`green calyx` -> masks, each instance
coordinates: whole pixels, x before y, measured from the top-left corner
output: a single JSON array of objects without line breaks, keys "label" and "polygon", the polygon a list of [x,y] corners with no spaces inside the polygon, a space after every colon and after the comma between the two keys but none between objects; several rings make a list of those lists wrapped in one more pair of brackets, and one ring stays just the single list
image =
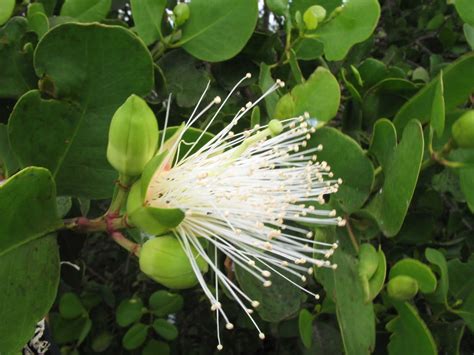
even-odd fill
[{"label": "green calyx", "polygon": [[139,228],[146,233],[152,235],[160,235],[179,225],[184,218],[184,213],[180,209],[172,208],[160,208],[149,206],[146,202],[142,193],[143,183],[142,178],[133,185],[128,196],[126,209],[129,223]]},{"label": "green calyx", "polygon": [[[141,271],[154,280],[163,285],[169,288],[178,289],[183,289],[192,287],[197,284],[198,280],[194,272],[189,259],[178,240],[172,236],[162,236],[147,241],[142,247],[140,252],[139,263]],[[208,266],[204,259],[201,257],[195,248],[191,247],[193,257],[196,262],[199,269],[202,273],[207,272]]]},{"label": "green calyx", "polygon": [[126,176],[139,176],[147,163],[154,155],[156,151],[158,142],[158,126],[156,118],[153,112],[144,100],[135,95],[131,95],[122,106],[118,108],[113,117],[110,125],[109,134],[109,139],[107,149],[107,158],[110,164],[120,173]]},{"label": "green calyx", "polygon": [[470,110],[462,115],[452,126],[452,135],[454,140],[459,147],[464,148],[474,148],[474,110]]}]

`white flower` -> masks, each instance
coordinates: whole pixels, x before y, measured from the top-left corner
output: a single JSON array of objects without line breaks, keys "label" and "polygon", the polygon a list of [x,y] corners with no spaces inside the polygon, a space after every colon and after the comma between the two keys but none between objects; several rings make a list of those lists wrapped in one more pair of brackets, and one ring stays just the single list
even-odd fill
[{"label": "white flower", "polygon": [[[286,276],[291,274],[306,282],[306,274],[312,274],[313,266],[337,268],[327,258],[332,255],[337,245],[312,240],[312,229],[301,225],[344,225],[345,221],[332,210],[316,208],[317,203],[324,204],[324,195],[336,192],[342,181],[334,179],[327,162],[317,162],[317,153],[322,147],[307,148],[308,140],[315,131],[315,127],[310,126],[306,117],[298,117],[282,121],[273,120],[266,126],[258,126],[241,133],[234,133],[232,129],[242,117],[267,95],[284,85],[280,80],[258,100],[242,108],[225,128],[195,152],[184,156],[170,168],[154,175],[145,201],[154,207],[178,208],[185,212],[185,218],[173,231],[188,256],[201,286],[211,304],[211,310],[216,312],[218,344],[218,350],[222,349],[219,330],[219,320],[223,318],[227,329],[234,328],[220,303],[219,286],[226,288],[257,328],[261,340],[265,337],[252,317],[253,308],[258,307],[259,302],[250,298],[218,267],[216,254],[211,259],[199,240],[205,239],[233,262],[250,273],[266,287],[271,286],[271,277],[282,277],[294,286],[317,298],[317,294],[312,293]],[[215,290],[211,291],[199,270],[191,247],[195,248],[216,274]],[[220,98],[216,98],[201,112],[196,115],[197,107],[181,133],[181,137],[187,129],[213,105],[221,103]],[[233,89],[214,115],[206,128],[210,126],[230,96],[245,77]],[[180,143],[189,144],[178,139],[172,150],[179,151]]]}]

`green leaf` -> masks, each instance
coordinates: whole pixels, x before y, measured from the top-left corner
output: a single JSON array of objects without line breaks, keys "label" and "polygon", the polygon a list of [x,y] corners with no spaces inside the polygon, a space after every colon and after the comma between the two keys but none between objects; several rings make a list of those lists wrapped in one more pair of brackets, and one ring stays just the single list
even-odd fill
[{"label": "green leaf", "polygon": [[334,228],[325,228],[316,230],[316,239],[322,241],[332,243],[339,239],[340,246],[331,258],[331,262],[338,265],[336,270],[323,268],[315,270],[315,277],[323,285],[327,295],[336,303],[336,313],[346,355],[347,354],[369,354],[374,349],[375,343],[375,317],[372,303],[366,303],[364,293],[359,280],[357,263],[357,259],[349,253],[351,247],[348,243],[349,238],[343,230],[338,229],[337,237]]},{"label": "green leaf", "polygon": [[[271,75],[271,67],[264,63],[260,64],[259,82],[259,86],[261,89],[262,93],[266,92],[270,87],[276,84]],[[279,99],[278,93],[274,92],[265,97],[264,102],[265,100],[265,105],[267,113],[270,118],[274,118],[275,108]]]},{"label": "green leaf", "polygon": [[13,98],[17,98],[32,88],[36,87],[37,81],[33,66],[33,57],[32,48],[24,45],[26,34],[28,30],[28,23],[26,19],[22,17],[14,17],[4,26],[0,30],[0,68],[2,68],[2,73],[0,76],[0,97]]},{"label": "green leaf", "polygon": [[299,314],[298,323],[300,338],[306,348],[310,349],[312,345],[313,327],[312,325],[314,317],[307,309],[302,309]]},{"label": "green leaf", "polygon": [[121,302],[116,311],[116,320],[118,324],[122,327],[126,327],[140,319],[143,313],[143,303],[141,299],[137,298],[132,298],[130,299],[126,299]]},{"label": "green leaf", "polygon": [[[445,110],[447,113],[463,102],[474,92],[474,81],[471,79],[474,75],[474,53],[468,53],[449,65],[443,69],[443,79]],[[432,104],[436,89],[439,85],[440,76],[439,75],[425,86],[415,95],[410,100],[405,103],[396,115],[393,122],[396,128],[399,134],[411,119],[418,119],[422,123],[428,122],[432,111]]]},{"label": "green leaf", "polygon": [[398,312],[399,316],[391,321],[387,324],[387,329],[393,333],[390,338],[390,342],[388,345],[388,353],[391,355],[417,354],[421,355],[438,354],[435,342],[429,330],[426,325],[420,317],[417,311],[413,306],[406,302],[394,302],[394,305]]},{"label": "green leaf", "polygon": [[133,350],[141,346],[145,341],[147,337],[148,329],[147,325],[141,323],[137,323],[130,327],[122,339],[122,346],[127,350]]},{"label": "green leaf", "polygon": [[86,312],[86,311],[79,298],[78,295],[72,292],[66,292],[61,296],[59,304],[59,311],[62,317],[66,319],[73,319],[77,318]]},{"label": "green leaf", "polygon": [[0,278],[3,286],[0,295],[0,314],[1,319],[0,326],[0,353],[8,353],[19,350],[32,337],[37,322],[46,315],[54,301],[59,280],[59,255],[54,235],[44,235],[58,228],[61,224],[56,215],[56,201],[55,188],[50,173],[44,168],[28,168],[18,173],[7,180],[0,186],[0,214],[6,223],[0,223]]},{"label": "green leaf", "polygon": [[320,121],[328,121],[336,115],[340,104],[340,88],[336,79],[329,70],[319,66],[308,79],[305,83],[297,85],[292,89],[291,94],[295,102],[295,110],[294,115],[301,115],[308,112],[312,118],[315,118]]},{"label": "green leaf", "polygon": [[[278,322],[289,317],[294,315],[299,311],[304,295],[299,289],[288,284],[288,281],[274,273],[270,279],[272,283],[271,287],[264,287],[260,281],[244,269],[236,265],[235,272],[238,282],[242,289],[252,300],[256,300],[261,304],[255,309],[262,319],[269,322]],[[293,276],[284,274],[295,282],[301,282]],[[260,265],[264,270],[266,266]]]},{"label": "green leaf", "polygon": [[[173,94],[179,107],[194,107],[204,91],[209,80],[207,75],[204,70],[197,69],[198,61],[190,55],[181,50],[175,50],[165,54],[157,63],[164,74],[164,89],[163,95]],[[212,98],[207,99],[211,100]]]},{"label": "green leaf", "polygon": [[146,45],[150,45],[162,36],[161,31],[161,26],[162,20],[166,6],[166,0],[131,0],[131,6],[135,27],[134,29],[142,39]]},{"label": "green leaf", "polygon": [[320,144],[323,144],[323,150],[317,154],[319,161],[327,161],[330,165],[335,179],[341,178],[343,182],[337,193],[331,195],[331,199],[336,201],[346,213],[350,213],[354,212],[360,208],[366,200],[370,192],[374,178],[374,173],[372,164],[366,156],[361,148],[353,139],[333,128],[325,127],[318,130],[313,134],[308,143],[308,147],[315,147]]},{"label": "green leaf", "polygon": [[54,339],[56,343],[60,345],[73,342],[81,343],[89,333],[91,329],[92,323],[88,316],[84,315],[81,317],[73,319],[66,319],[62,318],[59,314],[55,313],[50,315],[51,330],[54,335]]},{"label": "green leaf", "polygon": [[406,258],[397,262],[390,270],[389,277],[390,279],[394,278],[398,276],[408,276],[416,280],[419,286],[420,291],[424,293],[430,293],[434,292],[437,286],[437,281],[435,276],[429,267],[421,262],[415,259],[410,258]]},{"label": "green leaf", "polygon": [[44,13],[38,12],[30,16],[28,16],[29,25],[30,29],[34,31],[38,36],[38,38],[42,38],[46,33],[49,29],[49,21],[47,17]]},{"label": "green leaf", "polygon": [[5,21],[6,23],[13,13],[15,8],[16,2],[15,0],[3,0],[0,4],[0,25],[4,25]]},{"label": "green leaf", "polygon": [[149,306],[152,311],[156,315],[160,317],[175,313],[181,310],[183,306],[184,302],[183,297],[179,294],[172,293],[165,290],[160,290],[155,292],[150,296],[149,301]]},{"label": "green leaf", "polygon": [[397,137],[396,130],[392,122],[387,119],[379,119],[375,124],[373,129],[373,133],[369,148],[368,153],[374,156],[377,160],[380,165],[383,169],[387,169],[391,160],[397,144]]},{"label": "green leaf", "polygon": [[223,0],[194,0],[189,4],[190,12],[190,17],[183,27],[182,32],[182,37],[178,44],[182,45],[185,50],[199,59],[211,62],[223,61],[231,58],[240,52],[251,36],[255,28],[258,16],[258,4],[253,0],[243,0],[230,2]]},{"label": "green leaf", "polygon": [[413,120],[406,127],[404,131],[400,142],[395,151],[391,160],[384,172],[385,177],[383,186],[369,204],[366,210],[374,216],[380,228],[385,235],[389,237],[395,236],[401,228],[416,186],[423,156],[423,133],[419,121]]},{"label": "green leaf", "polygon": [[341,337],[337,328],[330,324],[326,321],[320,321],[316,320],[313,325],[312,341],[312,345],[310,349],[304,349],[303,355],[328,354],[343,354]]},{"label": "green leaf", "polygon": [[460,308],[455,310],[454,313],[455,313],[463,319],[470,330],[472,332],[474,332],[474,292],[471,292],[469,296],[465,299],[461,307]]},{"label": "green leaf", "polygon": [[472,26],[468,24],[464,24],[463,29],[466,40],[471,48],[472,51],[474,48],[474,26]]},{"label": "green leaf", "polygon": [[[55,187],[50,174],[46,169],[41,168],[31,167],[21,171],[4,182],[0,187],[0,214],[3,220],[9,222],[0,224],[0,257],[4,256],[18,248],[59,228],[63,224],[57,219],[56,204],[56,198]],[[28,223],[24,222],[28,219]]]},{"label": "green leaf", "polygon": [[300,84],[304,82],[304,78],[298,63],[296,55],[293,49],[290,49],[289,54],[289,62],[291,70],[291,71],[296,82],[296,83]]},{"label": "green leaf", "polygon": [[170,354],[170,346],[166,343],[162,341],[158,341],[153,339],[150,339],[143,349],[142,354],[143,355],[166,355]]},{"label": "green leaf", "polygon": [[[54,235],[49,235],[42,238],[32,240],[0,256],[0,280],[2,280],[2,291],[0,295],[0,316],[2,320],[0,324],[0,352],[7,354],[20,350],[33,335],[37,324],[49,311],[54,301],[59,281],[59,258],[58,249]],[[2,204],[6,202],[3,198],[3,191],[0,191],[0,200]],[[32,200],[27,200],[31,204]]]},{"label": "green leaf", "polygon": [[445,112],[444,95],[443,72],[441,71],[435,87],[431,112],[431,117],[430,121],[432,126],[437,134],[438,137],[441,137],[443,133],[445,125]]},{"label": "green leaf", "polygon": [[91,347],[93,351],[97,353],[99,352],[103,352],[107,349],[108,349],[114,339],[114,335],[107,331],[103,331],[94,337],[91,343]]},{"label": "green leaf", "polygon": [[156,333],[166,340],[171,341],[177,338],[178,336],[178,330],[175,326],[164,319],[157,319],[153,322],[152,326]]},{"label": "green leaf", "polygon": [[377,0],[353,0],[348,1],[343,4],[339,13],[331,20],[322,24],[314,33],[318,35],[318,39],[324,44],[324,51],[325,55],[328,60],[342,60],[347,54],[350,48],[355,44],[366,40],[373,32],[380,16],[380,6]]},{"label": "green leaf", "polygon": [[474,3],[470,0],[456,0],[454,3],[456,9],[463,21],[472,26],[474,26]]},{"label": "green leaf", "polygon": [[100,21],[104,19],[107,15],[110,9],[112,1],[110,0],[66,0],[63,5],[60,12],[61,16],[71,17],[80,22],[89,22]]},{"label": "green leaf", "polygon": [[433,264],[437,266],[440,278],[436,292],[435,297],[439,298],[442,303],[443,301],[446,306],[447,304],[447,296],[449,285],[449,280],[448,267],[444,255],[439,251],[428,247],[425,251],[425,256],[428,261]]},{"label": "green leaf", "polygon": [[[144,95],[150,91],[153,83],[153,70],[151,58],[147,50],[139,39],[128,31],[120,27],[95,24],[86,25],[70,23],[55,27],[44,36],[35,51],[35,64],[38,75],[42,77],[43,87],[49,87],[49,92],[55,95],[56,99],[43,99],[39,91],[29,92],[18,101],[9,120],[10,143],[22,166],[35,165],[45,166],[50,169],[56,181],[59,194],[95,199],[111,197],[116,174],[106,160],[106,148],[109,123],[114,112],[131,94]],[[75,46],[68,45],[74,39]]]},{"label": "green leaf", "polygon": [[299,60],[313,60],[321,57],[324,52],[324,46],[321,41],[317,39],[305,38],[295,44],[294,49],[296,56]]},{"label": "green leaf", "polygon": [[18,163],[11,150],[8,138],[7,127],[4,123],[0,123],[0,165],[2,169],[2,173],[7,177],[11,176],[17,171],[19,167]]},{"label": "green leaf", "polygon": [[459,169],[460,184],[461,190],[463,193],[470,210],[474,214],[474,167],[465,168]]},{"label": "green leaf", "polygon": [[450,260],[447,265],[448,265],[449,280],[449,292],[454,298],[460,299],[467,298],[474,290],[474,259],[470,258],[467,262],[464,263],[457,259]]}]

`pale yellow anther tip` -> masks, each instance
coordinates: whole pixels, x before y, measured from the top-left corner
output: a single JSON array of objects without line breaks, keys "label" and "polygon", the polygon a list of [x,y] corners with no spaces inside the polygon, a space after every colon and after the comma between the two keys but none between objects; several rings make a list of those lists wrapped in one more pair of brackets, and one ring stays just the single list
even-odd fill
[{"label": "pale yellow anther tip", "polygon": [[262,340],[266,339],[265,338],[265,334],[263,333],[259,333],[259,338]]},{"label": "pale yellow anther tip", "polygon": [[217,346],[217,350],[220,351],[223,349],[223,345],[222,344],[218,344]]},{"label": "pale yellow anther tip", "polygon": [[252,74],[250,73],[246,73],[245,77],[249,79],[250,78],[252,77]]},{"label": "pale yellow anther tip", "polygon": [[213,101],[214,101],[215,104],[217,104],[221,103],[222,100],[221,99],[219,96],[216,96]]},{"label": "pale yellow anther tip", "polygon": [[228,323],[225,325],[226,329],[231,330],[235,327],[234,326],[232,323]]}]

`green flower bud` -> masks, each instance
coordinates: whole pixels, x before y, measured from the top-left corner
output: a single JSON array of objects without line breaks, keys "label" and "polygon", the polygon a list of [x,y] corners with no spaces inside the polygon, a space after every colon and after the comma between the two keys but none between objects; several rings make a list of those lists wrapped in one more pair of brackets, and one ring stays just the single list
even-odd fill
[{"label": "green flower bud", "polygon": [[318,5],[314,5],[314,6],[309,7],[305,12],[303,16],[303,20],[305,24],[307,29],[311,30],[315,30],[320,22],[322,22],[326,16],[326,10],[322,7]]},{"label": "green flower bud", "polygon": [[156,118],[154,114],[143,99],[135,95],[131,95],[122,106],[118,108],[113,117],[110,125],[107,152],[107,158],[110,164],[120,173],[127,176],[137,176],[141,174],[146,164],[154,155],[156,151],[158,142],[158,127]]},{"label": "green flower bud", "polygon": [[459,147],[464,148],[474,148],[474,110],[470,110],[462,115],[452,126],[452,135],[454,140]]},{"label": "green flower bud", "polygon": [[[141,271],[154,280],[168,288],[181,289],[189,288],[197,284],[198,280],[193,270],[189,259],[178,240],[172,236],[162,236],[146,241],[140,250],[139,263]],[[192,248],[193,255],[201,272],[207,272],[208,266],[204,259],[200,256],[196,249]]]},{"label": "green flower bud", "polygon": [[189,6],[185,3],[179,3],[174,7],[173,12],[175,16],[175,21],[177,25],[177,26],[181,26],[183,24],[188,20],[190,15],[190,11]]},{"label": "green flower bud", "polygon": [[267,7],[274,13],[279,16],[283,16],[287,13],[288,5],[288,0],[266,0]]},{"label": "green flower bud", "polygon": [[418,284],[416,280],[408,276],[400,275],[393,278],[388,282],[387,287],[387,291],[390,297],[395,299],[404,301],[413,298],[417,294],[418,290]]},{"label": "green flower bud", "polygon": [[358,271],[360,276],[364,276],[369,280],[375,273],[378,267],[379,258],[377,250],[369,243],[365,243],[360,246],[359,257]]}]

